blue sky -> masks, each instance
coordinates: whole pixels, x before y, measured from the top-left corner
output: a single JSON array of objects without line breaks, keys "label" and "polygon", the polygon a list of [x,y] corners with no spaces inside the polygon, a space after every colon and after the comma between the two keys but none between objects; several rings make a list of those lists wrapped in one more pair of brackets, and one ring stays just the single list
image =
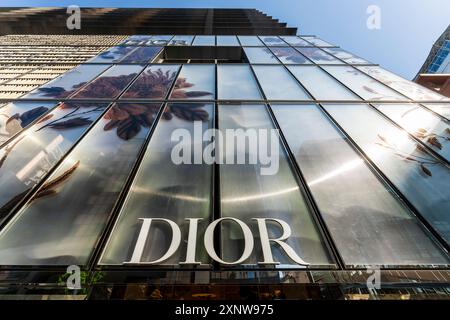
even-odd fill
[{"label": "blue sky", "polygon": [[[140,1],[98,0],[94,1],[78,0],[41,1],[35,0],[0,0],[0,6],[66,6],[74,4],[84,7],[88,6],[107,7],[207,7],[235,7],[256,8],[292,26],[298,27],[300,34],[314,34],[324,39],[380,65],[408,79],[413,78],[425,60],[433,43],[450,23],[450,0],[444,0],[268,0],[196,0],[184,1],[177,0]],[[381,10],[381,30],[369,30],[365,24],[369,16],[366,12],[368,5],[377,5]]]}]

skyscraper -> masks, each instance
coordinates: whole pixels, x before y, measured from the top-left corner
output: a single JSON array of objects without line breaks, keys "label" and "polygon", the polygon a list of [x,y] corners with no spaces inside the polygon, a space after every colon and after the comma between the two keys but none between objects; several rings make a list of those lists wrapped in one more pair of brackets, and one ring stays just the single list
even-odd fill
[{"label": "skyscraper", "polygon": [[[13,9],[0,13],[0,25],[9,25],[9,34],[1,37],[0,101],[0,291],[3,298],[20,295],[41,296],[45,294],[93,299],[246,299],[251,297],[303,299],[340,298],[449,298],[450,190],[450,99],[407,80],[313,35],[296,35],[297,31],[256,10],[220,9],[82,9],[80,30],[67,30],[65,9]],[[72,290],[64,284],[80,268],[83,289]]]}]

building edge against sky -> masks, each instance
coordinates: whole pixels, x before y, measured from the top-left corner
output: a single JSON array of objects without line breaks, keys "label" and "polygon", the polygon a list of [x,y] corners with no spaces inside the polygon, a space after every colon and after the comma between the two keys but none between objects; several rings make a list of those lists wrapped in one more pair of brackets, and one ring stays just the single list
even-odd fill
[{"label": "building edge against sky", "polygon": [[[277,297],[281,293],[288,299],[362,299],[373,298],[418,299],[449,298],[450,191],[450,99],[405,79],[312,35],[296,35],[297,30],[261,12],[250,9],[84,9],[81,34],[65,28],[67,13],[59,7],[1,10],[0,25],[8,34],[0,37],[0,255],[0,297],[6,299],[19,295],[41,297],[47,294],[65,298],[74,293],[81,299],[236,299]],[[182,128],[194,135],[194,122],[200,123],[200,129],[279,129],[279,172],[270,176],[260,175],[261,163],[235,166],[226,164],[175,165],[170,157],[175,144],[170,138],[172,131]],[[264,249],[261,230],[265,224],[271,238],[290,228],[292,232],[286,243],[295,255],[274,244],[268,249],[280,264],[261,264]],[[79,266],[86,277],[81,290],[75,292],[64,287],[68,265]],[[155,263],[172,245],[180,229],[179,243],[168,258]],[[211,237],[211,227],[220,218],[226,218]],[[379,276],[380,283],[368,284],[370,274]],[[187,236],[196,228],[198,237]],[[246,148],[241,155],[252,153]],[[249,247],[248,256],[240,261]]]}]

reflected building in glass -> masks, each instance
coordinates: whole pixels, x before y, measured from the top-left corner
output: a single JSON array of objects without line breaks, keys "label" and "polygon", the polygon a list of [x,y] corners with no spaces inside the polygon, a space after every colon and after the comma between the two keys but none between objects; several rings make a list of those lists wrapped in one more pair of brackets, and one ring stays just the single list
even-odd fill
[{"label": "reflected building in glass", "polygon": [[[288,299],[450,298],[450,99],[407,80],[316,36],[304,35],[256,10],[214,9],[92,9],[86,12],[86,27],[69,35],[53,25],[35,34],[0,36],[0,298],[53,295],[69,298],[73,294],[82,299],[236,299],[276,297],[280,289]],[[78,266],[83,274],[82,289],[75,291],[65,288],[69,266]],[[49,9],[38,18],[61,20],[65,13],[59,9]],[[113,22],[125,20],[136,21],[121,31]],[[369,275],[379,273],[380,284],[368,285]],[[276,170],[264,175],[270,160],[276,162]]]}]

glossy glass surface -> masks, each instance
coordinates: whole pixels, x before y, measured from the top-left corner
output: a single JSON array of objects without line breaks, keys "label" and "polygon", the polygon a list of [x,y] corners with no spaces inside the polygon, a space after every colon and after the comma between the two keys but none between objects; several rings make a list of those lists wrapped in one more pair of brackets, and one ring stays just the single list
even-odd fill
[{"label": "glossy glass surface", "polygon": [[358,69],[368,74],[374,78],[380,81],[396,90],[402,94],[412,99],[417,100],[438,100],[450,100],[450,98],[446,97],[435,92],[425,87],[415,83],[402,78],[380,67],[376,66],[359,66]]},{"label": "glossy glass surface", "polygon": [[217,46],[239,46],[239,43],[236,37],[237,36],[217,36],[216,38]]},{"label": "glossy glass surface", "polygon": [[262,47],[243,47],[244,51],[250,63],[256,63],[279,64],[279,62],[277,59],[271,52],[268,48]]},{"label": "glossy glass surface", "polygon": [[[120,265],[130,260],[141,225],[140,218],[167,218],[178,224],[182,230],[182,240],[179,248],[173,256],[160,264],[176,265],[185,259],[188,224],[185,218],[202,218],[198,231],[199,239],[196,253],[196,258],[204,263],[208,261],[204,248],[200,243],[205,229],[212,217],[211,212],[211,198],[213,165],[204,164],[192,165],[187,163],[176,164],[172,161],[171,154],[174,146],[181,142],[177,140],[171,141],[171,135],[175,129],[185,129],[193,137],[195,120],[201,121],[201,134],[207,129],[212,127],[212,122],[214,118],[212,104],[196,104],[174,103],[167,105],[162,119],[158,124],[152,136],[141,164],[116,223],[101,259],[100,264],[116,264]],[[149,234],[143,256],[142,261],[156,260],[162,256],[167,249],[171,240],[171,233],[166,224],[155,221]],[[202,142],[200,136],[200,141],[192,139],[182,141],[193,150],[206,146],[208,142]]]},{"label": "glossy glass surface", "polygon": [[115,104],[101,119],[38,190],[34,196],[15,216],[0,233],[0,264],[5,265],[85,265],[89,258],[107,222],[113,207],[137,157],[160,106],[156,104]]},{"label": "glossy glass surface", "polygon": [[315,63],[318,64],[343,64],[343,62],[335,58],[321,49],[317,48],[309,48],[297,47],[296,50],[300,51],[300,52]]},{"label": "glossy glass surface", "polygon": [[63,103],[53,110],[40,121],[26,130],[0,149],[0,159],[2,159],[0,167],[0,208],[0,220],[27,194],[34,188],[41,180],[65,154],[68,150],[103,112],[108,104],[70,103]]},{"label": "glossy glass surface", "polygon": [[307,59],[304,56],[294,49],[290,47],[271,47],[270,49],[280,60],[283,64],[311,64],[311,62]]},{"label": "glossy glass surface", "polygon": [[277,36],[259,36],[259,38],[263,41],[265,45],[270,46],[285,46],[286,44],[282,39]]},{"label": "glossy glass surface", "polygon": [[290,148],[303,174],[341,256],[347,266],[378,265],[387,266],[448,264],[450,260],[438,247],[430,234],[426,231],[418,220],[399,200],[393,192],[381,179],[377,177],[360,156],[315,105],[272,105],[272,109],[279,123]]},{"label": "glossy glass surface", "polygon": [[133,80],[140,73],[144,67],[143,65],[114,65],[100,76],[76,93],[72,98],[108,98],[113,99],[117,97]]},{"label": "glossy glass surface", "polygon": [[33,123],[37,119],[42,116],[51,109],[56,106],[56,102],[12,102],[0,107],[0,146],[13,136],[22,131],[26,127]]},{"label": "glossy glass surface", "polygon": [[448,120],[450,120],[450,104],[424,104],[427,108],[431,110],[440,115]]},{"label": "glossy glass surface", "polygon": [[328,72],[334,77],[365,100],[409,100],[405,97],[404,97],[388,87],[369,77],[365,74],[354,68],[349,66],[323,66],[323,69]]},{"label": "glossy glass surface", "polygon": [[180,35],[176,35],[178,36],[174,36],[168,45],[186,46],[190,46],[193,40],[194,36],[185,35],[187,36]]},{"label": "glossy glass surface", "polygon": [[450,194],[450,170],[435,158],[431,156],[427,150],[415,141],[404,131],[397,128],[375,110],[367,105],[337,105],[325,104],[324,107],[386,176],[418,210],[421,214],[448,243],[450,243]]},{"label": "glossy glass surface", "polygon": [[437,152],[448,161],[450,162],[450,124],[438,116],[419,105],[413,104],[386,104],[382,105],[373,105],[389,118],[398,124],[410,133],[425,143],[430,148]]},{"label": "glossy glass surface", "polygon": [[152,46],[147,46],[143,47],[139,47],[120,61],[122,63],[148,63],[152,61],[160,51],[161,51],[162,47]]},{"label": "glossy glass surface", "polygon": [[132,46],[115,46],[111,48],[88,60],[87,62],[92,63],[113,63],[118,62],[124,58],[127,55],[137,48],[138,47]]},{"label": "glossy glass surface", "polygon": [[170,99],[215,99],[215,65],[202,65],[184,64],[182,67],[177,79],[173,90],[170,95]]},{"label": "glossy glass surface", "polygon": [[293,46],[311,46],[311,44],[297,36],[280,36],[281,40],[282,39],[289,44]]},{"label": "glossy glass surface", "polygon": [[267,99],[272,100],[309,100],[311,99],[305,91],[292,75],[282,66],[252,66]]},{"label": "glossy glass surface", "polygon": [[302,36],[302,40],[303,39],[317,46],[322,47],[330,47],[335,46],[319,38],[311,36]]},{"label": "glossy glass surface", "polygon": [[257,36],[243,36],[239,35],[238,38],[242,46],[265,46]]},{"label": "glossy glass surface", "polygon": [[300,82],[313,96],[316,100],[362,100],[345,87],[338,81],[317,66],[289,66],[288,68]]},{"label": "glossy glass surface", "polygon": [[217,65],[218,93],[218,99],[247,99],[249,100],[262,98],[249,65],[225,65]]},{"label": "glossy glass surface", "polygon": [[137,98],[160,99],[164,99],[173,82],[174,81],[179,69],[179,65],[151,65],[146,68],[120,98]]},{"label": "glossy glass surface", "polygon": [[368,61],[357,56],[340,48],[323,48],[323,50],[344,61],[350,64],[366,64],[370,63]]},{"label": "glossy glass surface", "polygon": [[67,72],[53,80],[23,96],[22,98],[38,99],[59,98],[66,98],[88,82],[111,66],[105,64],[103,65],[81,65]]},{"label": "glossy glass surface", "polygon": [[[279,164],[278,169],[275,174],[267,175],[261,175],[261,167],[268,167],[259,161],[251,163],[248,159],[245,164],[231,164],[225,160],[229,156],[261,159],[257,149],[252,149],[247,142],[244,148],[228,147],[227,143],[234,143],[225,138],[224,143],[223,163],[220,168],[221,213],[223,217],[232,217],[240,219],[250,227],[255,239],[254,243],[255,247],[251,256],[244,264],[255,264],[262,259],[258,228],[256,222],[251,218],[273,218],[280,219],[288,223],[292,231],[291,237],[286,241],[303,260],[313,266],[326,266],[332,264],[331,260],[310,212],[306,204],[305,199],[288,162],[286,154],[279,142],[279,149],[275,149]],[[274,128],[264,105],[220,105],[219,110],[219,129],[270,130]],[[228,222],[222,224],[221,233],[221,243],[222,259],[226,261],[233,261],[238,260],[243,251],[243,234],[235,223]],[[272,249],[274,259],[282,264],[274,267],[301,267],[286,256],[282,249],[273,244]],[[279,225],[272,223],[268,223],[268,231],[271,238],[281,233]],[[269,140],[271,136],[269,132],[266,137],[268,146],[273,142]],[[274,137],[278,139],[276,132]]]},{"label": "glossy glass surface", "polygon": [[215,36],[208,36],[204,35],[206,36],[196,36],[192,44],[194,46],[215,46]]}]

